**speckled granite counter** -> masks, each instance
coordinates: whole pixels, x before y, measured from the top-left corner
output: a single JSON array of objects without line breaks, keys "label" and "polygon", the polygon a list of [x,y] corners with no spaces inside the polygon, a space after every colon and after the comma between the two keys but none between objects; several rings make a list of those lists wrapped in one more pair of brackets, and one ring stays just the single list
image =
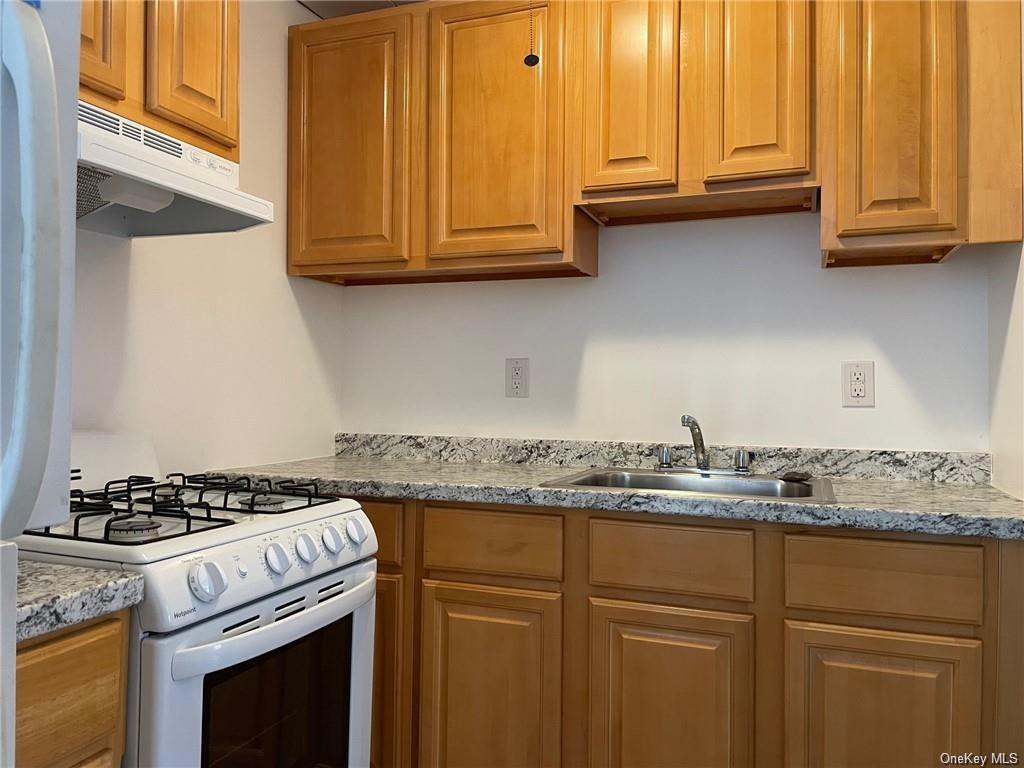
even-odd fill
[{"label": "speckled granite counter", "polygon": [[528,464],[458,463],[335,456],[233,469],[229,473],[281,479],[319,479],[321,492],[344,496],[379,497],[598,509],[686,515],[767,522],[1024,540],[1024,501],[1017,500],[985,484],[965,485],[904,480],[832,478],[835,503],[812,503],[789,499],[742,499],[638,490],[545,488],[541,484],[576,473],[587,467]]},{"label": "speckled granite counter", "polygon": [[142,601],[144,581],[142,575],[118,571],[52,564],[19,559],[17,577],[17,641],[21,641],[93,619],[134,605]]}]

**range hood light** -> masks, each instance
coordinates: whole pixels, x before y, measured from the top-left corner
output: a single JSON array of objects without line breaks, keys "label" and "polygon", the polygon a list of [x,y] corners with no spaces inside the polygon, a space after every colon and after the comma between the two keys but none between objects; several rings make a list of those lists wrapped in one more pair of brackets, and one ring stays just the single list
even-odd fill
[{"label": "range hood light", "polygon": [[159,188],[137,180],[115,175],[105,179],[98,184],[98,190],[102,198],[112,203],[122,205],[150,213],[155,213],[169,206],[174,201],[174,193],[169,190]]}]

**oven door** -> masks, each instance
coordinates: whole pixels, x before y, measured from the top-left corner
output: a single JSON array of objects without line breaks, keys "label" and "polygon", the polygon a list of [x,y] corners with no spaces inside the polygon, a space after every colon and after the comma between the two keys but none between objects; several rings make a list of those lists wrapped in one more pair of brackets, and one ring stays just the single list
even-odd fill
[{"label": "oven door", "polygon": [[369,762],[376,563],[372,559],[332,573],[202,623],[168,635],[150,635],[142,639],[138,663],[138,702],[130,716],[125,764],[157,767],[204,766],[211,768],[303,766],[364,768]]}]

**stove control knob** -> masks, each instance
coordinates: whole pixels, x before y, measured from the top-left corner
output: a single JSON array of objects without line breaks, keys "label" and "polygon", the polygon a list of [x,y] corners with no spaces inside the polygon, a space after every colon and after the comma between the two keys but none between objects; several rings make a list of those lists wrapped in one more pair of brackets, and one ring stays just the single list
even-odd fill
[{"label": "stove control knob", "polygon": [[313,537],[306,533],[300,533],[297,537],[295,543],[295,549],[298,556],[305,563],[310,564],[320,557],[320,552]]},{"label": "stove control knob", "polygon": [[265,553],[265,559],[270,570],[279,575],[283,575],[291,568],[292,564],[287,552],[281,544],[276,542],[271,542],[267,547]]},{"label": "stove control knob", "polygon": [[356,518],[351,518],[346,523],[346,533],[349,539],[357,546],[367,539],[368,533],[366,528],[360,520]]},{"label": "stove control knob", "polygon": [[344,548],[344,541],[340,530],[335,525],[329,524],[323,529],[322,536],[322,540],[325,547],[331,554],[337,554]]},{"label": "stove control knob", "polygon": [[219,565],[211,561],[204,561],[190,567],[188,575],[188,582],[192,592],[200,600],[204,602],[210,602],[214,600],[227,589],[228,584],[226,575]]}]

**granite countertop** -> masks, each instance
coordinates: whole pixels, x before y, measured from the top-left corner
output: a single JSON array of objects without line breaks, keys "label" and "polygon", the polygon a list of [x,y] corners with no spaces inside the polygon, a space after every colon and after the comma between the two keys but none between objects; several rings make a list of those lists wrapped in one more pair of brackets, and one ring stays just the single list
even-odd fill
[{"label": "granite countertop", "polygon": [[320,492],[341,496],[402,498],[463,502],[545,506],[643,512],[793,524],[1024,540],[1024,501],[1015,499],[986,484],[961,484],[924,481],[830,477],[836,501],[831,503],[809,502],[790,499],[745,499],[638,490],[545,488],[541,484],[582,471],[588,467],[539,464],[462,463],[401,458],[371,458],[340,455],[226,470],[230,473],[278,479],[318,479]]},{"label": "granite countertop", "polygon": [[17,573],[17,616],[16,639],[22,641],[109,614],[134,605],[142,601],[144,580],[140,574],[121,571],[62,565],[19,559]]}]

